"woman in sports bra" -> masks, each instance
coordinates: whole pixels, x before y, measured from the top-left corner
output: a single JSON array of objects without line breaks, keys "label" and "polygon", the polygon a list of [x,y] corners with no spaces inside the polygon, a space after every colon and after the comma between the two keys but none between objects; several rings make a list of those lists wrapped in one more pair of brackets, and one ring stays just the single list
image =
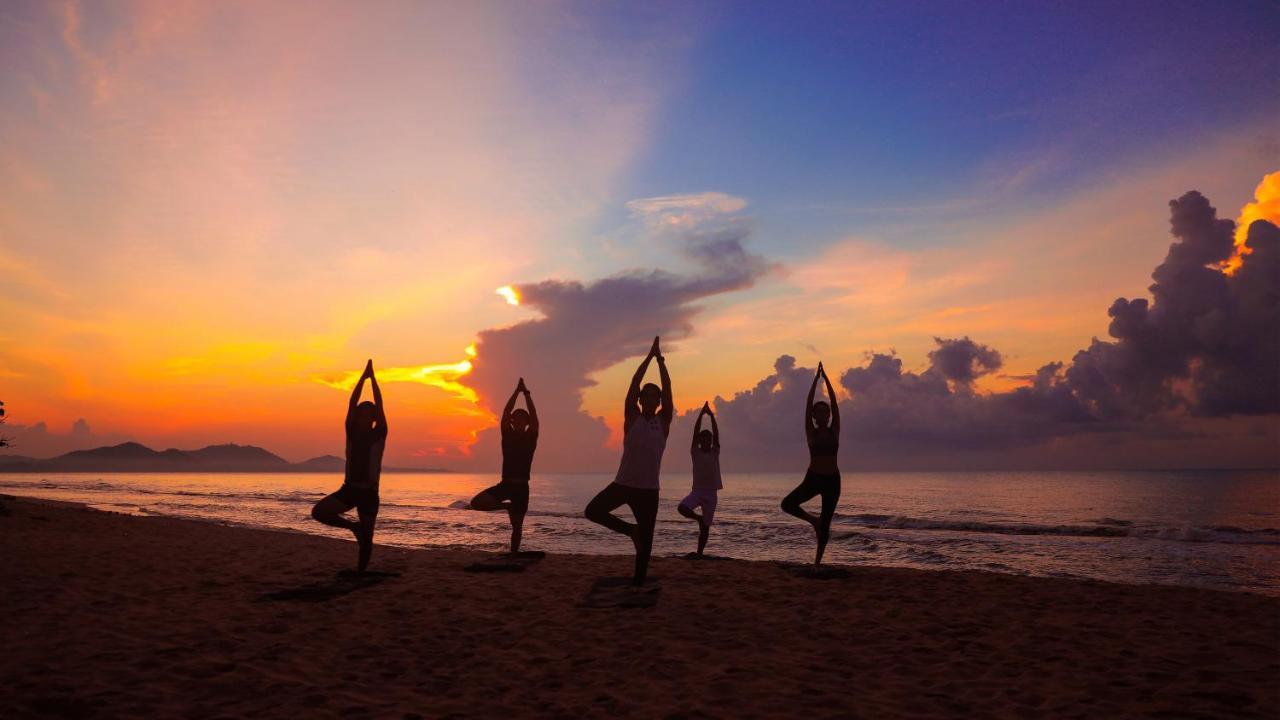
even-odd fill
[{"label": "woman in sports bra", "polygon": [[[808,470],[801,484],[781,501],[781,507],[785,512],[806,521],[814,527],[817,538],[815,565],[820,564],[830,535],[830,525],[840,496],[841,480],[837,462],[840,423],[838,406],[833,387],[820,362],[806,400],[805,430],[811,458]],[[801,508],[801,504],[821,495],[821,515],[815,516]],[[820,401],[815,404],[814,399],[819,379],[824,380],[828,402]]]}]

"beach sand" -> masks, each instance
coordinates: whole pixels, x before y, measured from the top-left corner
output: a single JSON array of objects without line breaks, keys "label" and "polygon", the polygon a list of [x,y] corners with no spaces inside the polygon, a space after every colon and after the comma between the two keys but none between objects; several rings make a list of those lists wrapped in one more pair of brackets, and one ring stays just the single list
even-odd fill
[{"label": "beach sand", "polygon": [[5,498],[0,516],[1,715],[67,717],[724,717],[1275,718],[1280,711],[1280,600],[1240,593],[964,572],[933,572],[885,568],[850,568],[847,579],[802,578],[775,563],[655,557],[651,571],[662,588],[652,608],[590,608],[579,606],[597,577],[629,575],[632,559],[622,556],[550,556],[515,574],[462,572],[484,554],[460,550],[377,549],[371,569],[400,574],[363,583],[334,575],[354,562],[355,544],[334,539],[173,519],[120,516],[46,501]]}]

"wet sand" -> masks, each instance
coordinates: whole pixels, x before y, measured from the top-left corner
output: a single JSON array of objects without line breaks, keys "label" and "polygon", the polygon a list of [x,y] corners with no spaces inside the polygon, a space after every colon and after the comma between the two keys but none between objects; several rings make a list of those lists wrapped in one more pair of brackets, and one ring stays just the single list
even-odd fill
[{"label": "wet sand", "polygon": [[689,717],[985,717],[1018,718],[1169,717],[1273,718],[1280,714],[1280,600],[1240,593],[964,572],[933,572],[886,568],[848,568],[848,578],[805,579],[774,563],[656,557],[650,572],[660,578],[656,605],[649,608],[588,608],[581,604],[598,577],[629,575],[629,556],[550,556],[518,572],[463,572],[463,567],[487,556],[473,551],[377,549],[371,568],[391,575],[363,580],[336,575],[355,562],[354,542],[164,518],[127,517],[52,502],[5,498],[0,516],[0,611],[5,619],[0,638],[0,708],[4,717]]}]

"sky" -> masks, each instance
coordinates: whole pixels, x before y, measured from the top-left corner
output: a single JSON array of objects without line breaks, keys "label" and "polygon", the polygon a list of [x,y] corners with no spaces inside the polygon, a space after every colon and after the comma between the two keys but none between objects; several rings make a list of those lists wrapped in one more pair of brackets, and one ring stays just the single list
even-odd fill
[{"label": "sky", "polygon": [[1276,251],[1267,221],[1280,222],[1280,17],[1273,1],[1239,2],[978,2],[774,3],[365,3],[9,2],[0,7],[0,385],[12,453],[39,457],[126,440],[179,449],[228,442],[261,445],[293,460],[340,452],[347,391],[368,357],[381,372],[391,426],[386,463],[402,467],[497,468],[494,415],[523,375],[544,418],[538,468],[607,471],[616,461],[625,385],[654,334],[663,335],[680,415],[674,438],[705,399],[721,411],[726,468],[801,469],[803,396],[818,360],[830,370],[845,416],[843,467],[868,468],[1276,466],[1280,425]]}]

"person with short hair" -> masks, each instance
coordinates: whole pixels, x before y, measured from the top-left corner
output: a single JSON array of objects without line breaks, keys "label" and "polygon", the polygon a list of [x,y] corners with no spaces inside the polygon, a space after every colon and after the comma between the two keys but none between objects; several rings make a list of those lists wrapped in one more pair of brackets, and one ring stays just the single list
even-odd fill
[{"label": "person with short hair", "polygon": [[[523,521],[528,509],[531,466],[539,435],[539,424],[535,406],[522,377],[517,385],[505,407],[500,422],[501,443],[503,458],[501,479],[499,483],[480,492],[470,502],[471,509],[482,511],[507,510],[511,525],[510,553],[518,553],[521,541]],[[522,393],[525,400],[526,409],[515,409],[515,404]]]}]

